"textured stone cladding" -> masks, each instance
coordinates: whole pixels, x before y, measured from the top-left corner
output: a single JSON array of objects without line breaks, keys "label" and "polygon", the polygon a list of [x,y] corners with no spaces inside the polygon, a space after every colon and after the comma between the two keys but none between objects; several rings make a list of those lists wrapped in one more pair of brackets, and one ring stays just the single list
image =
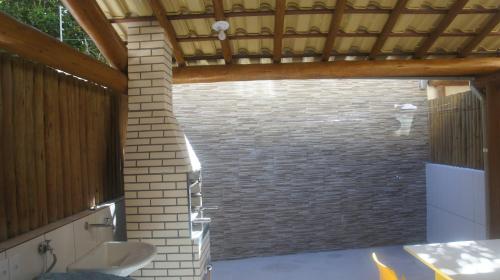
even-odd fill
[{"label": "textured stone cladding", "polygon": [[167,279],[172,280],[198,280],[203,279],[206,265],[210,257],[209,238],[191,240],[190,231],[187,174],[192,170],[183,133],[172,111],[172,93],[171,89],[172,71],[171,47],[165,39],[163,29],[155,22],[130,23],[128,30],[128,89],[129,101],[128,128],[125,155],[125,196],[127,235],[129,240],[151,243],[157,247],[157,254],[150,264],[132,275],[134,279],[153,280]]},{"label": "textured stone cladding", "polygon": [[[204,205],[218,205],[220,209],[212,212],[211,235],[211,254],[213,259],[226,259],[310,251],[329,250],[418,242],[424,241],[426,229],[425,162],[428,158],[428,143],[426,90],[420,90],[417,80],[286,80],[178,85],[174,86],[174,110],[203,166]],[[405,111],[400,107],[404,104],[411,104],[417,108],[407,105]]]}]

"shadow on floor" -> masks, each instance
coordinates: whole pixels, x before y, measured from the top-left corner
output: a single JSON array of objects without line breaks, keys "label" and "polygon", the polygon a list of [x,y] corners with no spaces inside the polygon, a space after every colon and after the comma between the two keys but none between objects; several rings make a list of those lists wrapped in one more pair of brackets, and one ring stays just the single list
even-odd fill
[{"label": "shadow on floor", "polygon": [[345,250],[313,253],[305,253],[281,256],[259,257],[238,260],[218,261],[213,263],[213,280],[327,280],[378,280],[378,273],[375,265],[371,259],[371,253],[376,252],[380,260],[396,270],[398,274],[404,273],[407,280],[431,280],[435,278],[432,271],[416,259],[404,251],[401,246],[391,246],[374,248]]}]

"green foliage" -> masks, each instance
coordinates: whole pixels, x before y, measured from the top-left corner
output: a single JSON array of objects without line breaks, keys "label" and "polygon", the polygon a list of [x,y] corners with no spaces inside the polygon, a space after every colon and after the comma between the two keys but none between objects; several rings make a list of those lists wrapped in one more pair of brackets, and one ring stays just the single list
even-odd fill
[{"label": "green foliage", "polygon": [[[59,39],[60,30],[59,29],[59,8],[62,4],[57,0],[0,0],[0,11],[4,12],[16,18],[21,21],[34,27],[54,37]],[[63,8],[63,14],[62,18],[63,24],[63,42],[84,53],[86,53],[99,60],[105,62],[104,58],[93,42],[85,32],[78,24],[67,10]]]}]

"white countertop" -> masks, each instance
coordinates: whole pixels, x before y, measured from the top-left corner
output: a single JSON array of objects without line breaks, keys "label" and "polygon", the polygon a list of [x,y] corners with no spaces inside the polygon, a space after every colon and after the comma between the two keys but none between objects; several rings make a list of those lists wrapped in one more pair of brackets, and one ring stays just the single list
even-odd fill
[{"label": "white countertop", "polygon": [[494,240],[467,241],[404,246],[405,250],[435,271],[454,280],[500,280],[500,239]]}]

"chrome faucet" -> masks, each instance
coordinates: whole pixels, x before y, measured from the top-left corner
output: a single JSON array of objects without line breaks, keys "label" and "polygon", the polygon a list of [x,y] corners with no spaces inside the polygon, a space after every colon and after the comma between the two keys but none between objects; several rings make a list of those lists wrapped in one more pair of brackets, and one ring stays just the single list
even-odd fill
[{"label": "chrome faucet", "polygon": [[211,219],[209,218],[196,218],[192,220],[192,223],[195,224],[203,224],[210,223],[211,221]]},{"label": "chrome faucet", "polygon": [[206,210],[217,210],[220,208],[217,206],[208,206],[206,207],[202,206],[198,206],[194,208],[194,211],[198,212],[202,212]]},{"label": "chrome faucet", "polygon": [[104,222],[100,224],[91,224],[87,222],[85,222],[84,228],[87,230],[91,229],[89,228],[97,227],[101,228],[102,227],[110,227],[113,231],[115,228],[115,227],[113,223],[113,219],[111,218],[104,218]]},{"label": "chrome faucet", "polygon": [[196,218],[195,217],[192,221],[193,224],[206,224],[211,222],[211,219],[207,217],[203,217],[203,212],[206,210],[217,210],[219,209],[218,206],[210,206],[206,207],[200,206],[198,206],[193,209],[194,212],[198,212],[200,216]]}]

